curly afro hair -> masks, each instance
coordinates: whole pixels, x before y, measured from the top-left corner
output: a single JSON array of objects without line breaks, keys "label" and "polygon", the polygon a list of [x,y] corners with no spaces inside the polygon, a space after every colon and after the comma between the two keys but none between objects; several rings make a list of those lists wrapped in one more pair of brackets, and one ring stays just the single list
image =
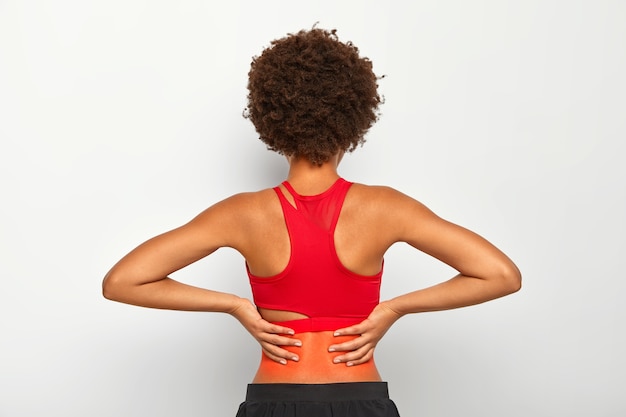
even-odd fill
[{"label": "curly afro hair", "polygon": [[271,42],[261,55],[253,58],[248,81],[248,104],[243,116],[252,121],[261,139],[269,149],[284,155],[302,157],[319,166],[340,151],[352,152],[358,145],[365,142],[364,135],[378,118],[378,106],[382,101],[377,91],[377,78],[372,69],[372,63],[368,58],[360,57],[358,48],[350,42],[344,43],[339,41],[335,30],[329,31],[313,27]]}]

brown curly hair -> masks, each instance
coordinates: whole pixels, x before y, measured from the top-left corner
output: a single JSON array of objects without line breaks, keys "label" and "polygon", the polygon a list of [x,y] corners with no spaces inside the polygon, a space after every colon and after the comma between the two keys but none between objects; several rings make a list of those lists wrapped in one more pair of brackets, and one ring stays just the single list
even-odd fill
[{"label": "brown curly hair", "polygon": [[372,69],[372,63],[368,58],[360,57],[358,48],[350,42],[344,43],[339,41],[335,30],[330,31],[313,27],[271,42],[261,55],[253,58],[248,81],[248,104],[243,116],[252,121],[261,139],[269,149],[284,155],[302,157],[319,166],[340,151],[350,152],[365,142],[364,135],[379,117],[378,106],[382,101],[377,91],[377,78]]}]

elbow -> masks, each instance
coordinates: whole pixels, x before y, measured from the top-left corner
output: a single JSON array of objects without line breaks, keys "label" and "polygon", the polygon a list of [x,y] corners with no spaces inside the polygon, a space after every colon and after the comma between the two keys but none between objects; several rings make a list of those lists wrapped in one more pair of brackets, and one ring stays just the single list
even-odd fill
[{"label": "elbow", "polygon": [[102,284],[102,294],[106,299],[114,301],[120,301],[121,285],[120,280],[118,276],[110,271],[104,278]]},{"label": "elbow", "polygon": [[501,281],[506,295],[511,294],[517,292],[521,289],[522,283],[522,278],[520,270],[512,263],[502,271],[500,281]]}]

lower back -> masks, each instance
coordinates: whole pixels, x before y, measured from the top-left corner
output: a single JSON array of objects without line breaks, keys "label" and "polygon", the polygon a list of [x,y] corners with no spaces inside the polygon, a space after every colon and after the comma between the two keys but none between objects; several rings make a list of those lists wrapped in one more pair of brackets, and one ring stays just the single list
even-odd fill
[{"label": "lower back", "polygon": [[302,342],[302,347],[283,347],[299,356],[299,362],[289,360],[286,365],[275,362],[263,354],[253,383],[306,383],[310,384],[321,383],[380,381],[381,379],[373,359],[363,364],[348,367],[345,363],[335,364],[332,360],[344,352],[328,352],[328,347],[333,344],[341,343],[352,339],[358,336],[334,336],[332,331],[323,331],[321,332],[311,332],[299,333],[294,336]]}]

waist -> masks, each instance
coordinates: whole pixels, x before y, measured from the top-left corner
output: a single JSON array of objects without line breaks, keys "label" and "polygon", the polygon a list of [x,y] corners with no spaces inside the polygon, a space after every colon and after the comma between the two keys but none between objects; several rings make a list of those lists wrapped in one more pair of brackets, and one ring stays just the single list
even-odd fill
[{"label": "waist", "polygon": [[333,331],[357,324],[364,320],[367,317],[309,317],[299,319],[284,321],[276,321],[272,323],[291,328],[296,333],[328,331]]},{"label": "waist", "polygon": [[348,367],[345,363],[335,364],[333,359],[345,352],[328,352],[328,347],[333,344],[339,344],[353,339],[359,336],[334,336],[333,331],[300,332],[293,336],[302,342],[302,347],[286,346],[282,348],[299,355],[299,362],[289,360],[286,365],[281,364],[274,361],[262,354],[261,361],[253,382],[260,384],[276,383],[299,384],[316,384],[350,382],[365,382],[382,381],[373,359],[363,364]]},{"label": "waist", "polygon": [[304,384],[249,384],[247,388],[246,401],[258,402],[289,401],[320,401],[320,399],[327,401],[368,400],[385,399],[389,398],[387,382],[357,382],[355,383]]}]

